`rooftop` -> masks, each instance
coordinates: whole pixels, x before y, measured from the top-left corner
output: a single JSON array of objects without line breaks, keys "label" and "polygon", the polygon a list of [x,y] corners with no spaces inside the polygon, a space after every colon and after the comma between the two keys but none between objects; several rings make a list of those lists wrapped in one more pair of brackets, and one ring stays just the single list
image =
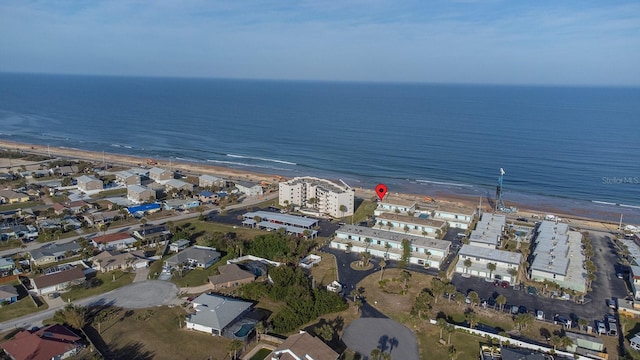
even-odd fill
[{"label": "rooftop", "polygon": [[218,268],[220,275],[209,276],[209,281],[214,285],[222,284],[234,281],[242,280],[247,279],[254,279],[256,275],[249,271],[244,269],[241,265],[235,264],[226,264],[228,265],[223,265]]},{"label": "rooftop", "polygon": [[459,251],[459,255],[463,255],[469,257],[476,257],[484,259],[491,260],[503,263],[507,263],[519,265],[523,256],[519,253],[506,251],[488,248],[486,247],[463,244]]},{"label": "rooftop", "polygon": [[404,207],[412,207],[416,205],[416,201],[414,200],[410,200],[402,198],[390,196],[385,196],[382,201],[379,201],[378,204],[379,208],[381,206],[387,205],[391,207],[399,206]]},{"label": "rooftop", "polygon": [[502,232],[506,223],[506,216],[492,213],[483,213],[475,228],[469,237],[469,242],[475,242],[494,245],[497,246],[499,240],[502,234]]},{"label": "rooftop", "polygon": [[69,251],[77,251],[82,247],[74,241],[69,243],[61,244],[50,244],[46,245],[34,250],[30,251],[30,255],[33,260],[37,260],[44,257],[51,256],[61,255]]},{"label": "rooftop", "polygon": [[26,330],[19,332],[14,339],[1,344],[1,347],[16,360],[49,360],[60,356],[78,347],[78,342],[82,339],[63,325],[53,324],[42,328],[34,332]]},{"label": "rooftop", "polygon": [[303,331],[301,333],[290,336],[272,352],[274,354],[278,354],[280,353],[289,355],[288,352],[294,353],[296,357],[291,357],[291,359],[301,359],[324,360],[334,360],[338,358],[339,354],[321,340]]},{"label": "rooftop", "polygon": [[292,185],[301,184],[305,184],[322,188],[328,191],[340,193],[352,190],[344,186],[339,185],[329,180],[314,177],[306,176],[304,177],[297,177],[285,182],[285,184]]},{"label": "rooftop", "polygon": [[204,293],[193,300],[196,313],[191,315],[189,319],[190,322],[210,327],[214,329],[222,330],[230,324],[245,311],[252,307],[252,303],[236,299],[208,293]]},{"label": "rooftop", "polygon": [[135,184],[133,185],[131,185],[127,186],[127,190],[132,192],[136,194],[140,194],[146,191],[150,190],[150,189],[144,186]]},{"label": "rooftop", "polygon": [[405,223],[426,226],[438,228],[442,228],[446,223],[445,221],[418,217],[399,214],[391,213],[383,213],[376,217],[377,221],[383,220],[395,222]]},{"label": "rooftop", "polygon": [[78,267],[74,267],[69,269],[49,274],[43,275],[33,278],[34,283],[38,289],[42,289],[51,286],[85,278],[83,271]]},{"label": "rooftop", "polygon": [[257,216],[261,218],[263,222],[264,221],[272,222],[287,225],[291,225],[299,227],[308,228],[312,227],[316,225],[318,221],[317,219],[309,218],[299,216],[263,211],[256,211],[254,212],[248,212],[242,216],[246,219],[252,219]]},{"label": "rooftop", "polygon": [[450,246],[450,242],[427,237],[413,236],[409,234],[404,234],[367,227],[352,225],[345,225],[336,230],[336,234],[340,232],[349,235],[349,234],[356,235],[360,237],[368,237],[374,240],[379,240],[397,243],[401,243],[403,239],[407,239],[412,244],[428,248],[444,250],[448,250]]}]

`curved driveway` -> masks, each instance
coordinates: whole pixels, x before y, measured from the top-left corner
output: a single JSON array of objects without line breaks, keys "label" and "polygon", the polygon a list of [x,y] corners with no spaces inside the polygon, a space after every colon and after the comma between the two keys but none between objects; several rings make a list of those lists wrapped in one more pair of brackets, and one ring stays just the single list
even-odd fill
[{"label": "curved driveway", "polygon": [[[88,306],[111,305],[131,309],[142,308],[172,304],[176,304],[179,289],[175,284],[168,282],[152,280],[134,283],[106,293],[78,300],[72,303],[79,305]],[[0,332],[19,327],[25,328],[29,328],[42,325],[42,321],[52,317],[58,308],[51,308],[46,310],[0,323]]]}]

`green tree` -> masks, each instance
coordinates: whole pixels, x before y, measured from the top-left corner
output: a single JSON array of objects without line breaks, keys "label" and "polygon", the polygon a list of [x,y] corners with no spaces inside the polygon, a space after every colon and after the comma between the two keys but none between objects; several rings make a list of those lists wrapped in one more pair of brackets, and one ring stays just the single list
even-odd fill
[{"label": "green tree", "polygon": [[496,302],[500,307],[500,311],[504,310],[503,309],[503,306],[506,304],[507,300],[507,299],[504,295],[500,295],[496,298]]},{"label": "green tree", "polygon": [[449,325],[447,321],[443,318],[439,318],[436,320],[436,324],[440,329],[440,340],[444,339],[443,338],[443,332],[448,325]]},{"label": "green tree", "polygon": [[439,279],[435,277],[431,279],[431,290],[435,299],[435,303],[437,304],[438,302],[438,298],[442,297],[445,291],[445,284]]},{"label": "green tree", "polygon": [[373,360],[379,360],[381,355],[381,353],[380,349],[376,347],[377,348],[372,349],[370,354],[370,358]]},{"label": "green tree", "polygon": [[411,254],[411,245],[408,239],[402,239],[401,246],[402,244],[402,255],[401,259],[399,263],[399,267],[403,269],[408,265]]},{"label": "green tree", "polygon": [[234,340],[228,345],[227,350],[231,356],[232,360],[237,358],[237,352],[243,348],[245,344],[241,341],[236,339],[237,340]]},{"label": "green tree", "polygon": [[366,250],[368,250],[373,240],[371,238],[367,237],[364,240],[364,241],[366,244]]},{"label": "green tree", "polygon": [[385,260],[381,260],[379,264],[381,269],[380,274],[380,281],[382,281],[385,267],[387,266],[387,264]]},{"label": "green tree", "polygon": [[316,332],[323,340],[324,338],[325,342],[329,342],[333,339],[335,332],[334,328],[330,325],[326,323],[316,330]]},{"label": "green tree", "polygon": [[340,210],[342,214],[342,218],[344,218],[345,214],[344,216],[345,213],[348,209],[346,205],[343,204],[339,206],[339,210]]},{"label": "green tree", "polygon": [[480,302],[480,298],[477,292],[473,291],[471,291],[468,293],[468,297],[470,301],[473,306],[477,306]]},{"label": "green tree", "polygon": [[428,292],[423,290],[416,298],[411,310],[411,315],[417,316],[418,318],[423,319],[424,317],[429,315],[431,310],[434,299],[433,295]]},{"label": "green tree", "polygon": [[490,274],[489,278],[492,278],[493,271],[495,271],[497,267],[496,263],[492,263],[491,262],[487,263],[487,268],[490,272]]},{"label": "green tree", "polygon": [[448,301],[449,303],[451,300],[452,296],[454,296],[456,291],[456,289],[455,285],[451,283],[447,283],[445,286],[445,292],[447,293]]},{"label": "green tree", "polygon": [[464,263],[463,263],[466,269],[466,273],[470,272],[469,271],[470,266],[471,268],[472,262],[472,261],[468,258],[464,260]]},{"label": "green tree", "polygon": [[465,314],[465,319],[469,325],[469,327],[473,329],[477,325],[479,321],[479,317],[478,316],[475,312],[471,311],[467,311]]},{"label": "green tree", "polygon": [[411,273],[409,271],[403,270],[400,275],[400,279],[403,281],[403,286],[405,290],[408,289],[408,282],[411,277]]}]

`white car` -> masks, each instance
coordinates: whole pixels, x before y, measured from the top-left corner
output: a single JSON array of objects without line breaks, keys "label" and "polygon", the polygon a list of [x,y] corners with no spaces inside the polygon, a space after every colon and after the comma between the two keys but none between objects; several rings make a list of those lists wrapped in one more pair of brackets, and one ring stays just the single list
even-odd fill
[{"label": "white car", "polygon": [[598,334],[602,335],[607,333],[607,330],[605,325],[603,322],[595,320],[596,326],[596,330]]},{"label": "white car", "polygon": [[536,310],[536,319],[540,320],[544,320],[544,312],[541,310]]}]

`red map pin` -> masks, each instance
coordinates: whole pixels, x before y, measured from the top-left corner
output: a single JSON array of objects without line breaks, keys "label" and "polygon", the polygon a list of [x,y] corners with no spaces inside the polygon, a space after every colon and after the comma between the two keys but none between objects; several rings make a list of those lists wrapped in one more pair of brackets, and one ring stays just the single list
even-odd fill
[{"label": "red map pin", "polygon": [[375,189],[378,196],[381,202],[388,190],[386,185],[381,183],[382,184],[378,184]]}]

